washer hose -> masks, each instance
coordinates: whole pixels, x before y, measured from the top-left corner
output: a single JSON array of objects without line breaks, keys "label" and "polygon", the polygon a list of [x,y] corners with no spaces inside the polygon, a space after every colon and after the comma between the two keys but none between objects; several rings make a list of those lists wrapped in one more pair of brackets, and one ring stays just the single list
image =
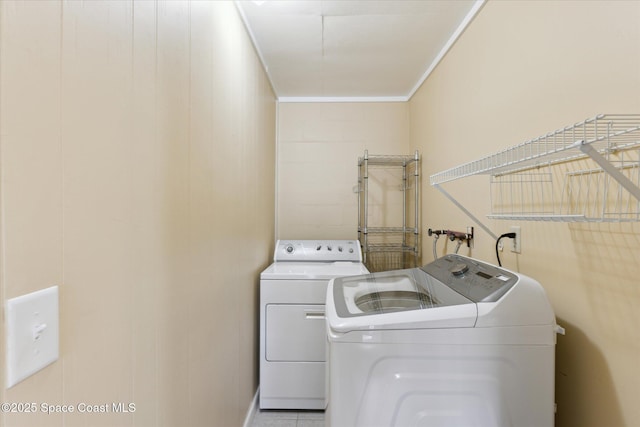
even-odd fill
[{"label": "washer hose", "polygon": [[438,234],[434,234],[433,247],[433,253],[434,259],[435,261],[438,257],[437,256],[437,247],[436,249],[437,243],[439,236]]}]

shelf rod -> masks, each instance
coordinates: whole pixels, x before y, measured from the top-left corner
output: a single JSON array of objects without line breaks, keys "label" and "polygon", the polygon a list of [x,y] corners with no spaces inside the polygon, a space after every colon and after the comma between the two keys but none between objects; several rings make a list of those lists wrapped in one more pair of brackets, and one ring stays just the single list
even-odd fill
[{"label": "shelf rod", "polygon": [[432,185],[437,189],[454,204],[461,210],[470,218],[477,224],[495,240],[499,237],[495,234],[467,209],[455,199],[438,184],[437,183]]},{"label": "shelf rod", "polygon": [[623,187],[634,197],[640,202],[640,188],[625,176],[594,148],[589,143],[579,140],[574,145],[578,146],[579,149],[590,157],[605,171]]}]

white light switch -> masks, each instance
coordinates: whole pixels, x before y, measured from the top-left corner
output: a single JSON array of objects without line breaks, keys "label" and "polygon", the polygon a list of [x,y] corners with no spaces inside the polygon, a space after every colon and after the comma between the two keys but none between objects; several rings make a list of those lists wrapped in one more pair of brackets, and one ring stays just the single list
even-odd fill
[{"label": "white light switch", "polygon": [[6,387],[9,388],[57,360],[59,356],[59,325],[58,302],[58,286],[54,286],[42,290],[7,300],[6,313],[7,340],[6,347],[7,351],[6,364]]}]

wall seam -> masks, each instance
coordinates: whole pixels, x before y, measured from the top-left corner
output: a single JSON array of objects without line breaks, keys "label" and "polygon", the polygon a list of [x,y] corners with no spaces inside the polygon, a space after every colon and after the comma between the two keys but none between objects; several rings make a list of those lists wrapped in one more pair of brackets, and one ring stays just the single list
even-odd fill
[{"label": "wall seam", "polygon": [[[63,101],[64,39],[64,3],[60,0],[60,16],[59,20],[60,24],[59,33],[59,81],[58,116],[59,128],[60,170],[61,213],[60,218],[60,229],[61,233],[60,250],[60,281],[61,279],[59,294],[59,322],[61,331],[60,336],[62,338],[65,324],[62,320],[66,317],[65,304],[65,219],[65,166],[63,128]],[[60,338],[59,347],[59,355],[61,367],[61,398],[63,403],[66,401],[65,396],[65,351],[64,342]],[[66,414],[62,414],[62,425],[65,426]]]},{"label": "wall seam", "polygon": [[[4,8],[0,3],[0,300],[3,304],[0,308],[2,323],[2,327],[3,337],[6,336],[5,325],[4,321],[5,317],[4,309],[6,297],[5,286],[4,260],[5,246],[4,199],[3,176],[4,172],[3,163],[3,148],[4,144],[3,131],[3,89],[3,68],[4,60],[3,55],[4,51],[3,47],[4,35],[3,29],[7,27],[4,23]],[[2,363],[0,378],[3,382],[0,385],[0,401],[5,402],[6,398],[4,370],[5,339],[0,342],[0,348],[1,352],[0,359]],[[6,421],[4,410],[0,415],[1,425],[5,425]]]}]

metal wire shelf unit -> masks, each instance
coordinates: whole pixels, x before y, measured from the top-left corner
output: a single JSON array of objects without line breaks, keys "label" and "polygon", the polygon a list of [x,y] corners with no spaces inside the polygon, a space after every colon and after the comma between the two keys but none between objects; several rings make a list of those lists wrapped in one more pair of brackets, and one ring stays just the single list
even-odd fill
[{"label": "metal wire shelf unit", "polygon": [[[362,246],[364,262],[371,272],[419,266],[420,258],[419,199],[419,171],[420,159],[417,150],[413,156],[379,155],[371,155],[365,150],[364,156],[358,159],[358,238]],[[401,198],[396,205],[388,201],[395,198],[383,194],[371,194],[370,179],[387,180],[400,185],[390,185],[386,181],[387,189],[377,189],[384,193],[385,191],[400,192]],[[393,171],[387,178],[381,179],[380,170]],[[377,195],[382,201],[374,201]],[[401,210],[401,212],[389,212],[389,211]]]},{"label": "metal wire shelf unit", "polygon": [[[538,221],[589,222],[640,221],[640,114],[601,114],[498,152],[478,160],[449,169],[431,176],[429,182],[477,222],[476,218],[442,188],[441,184],[473,175],[490,175],[492,208],[488,218]],[[485,226],[478,224],[493,235]]]}]

